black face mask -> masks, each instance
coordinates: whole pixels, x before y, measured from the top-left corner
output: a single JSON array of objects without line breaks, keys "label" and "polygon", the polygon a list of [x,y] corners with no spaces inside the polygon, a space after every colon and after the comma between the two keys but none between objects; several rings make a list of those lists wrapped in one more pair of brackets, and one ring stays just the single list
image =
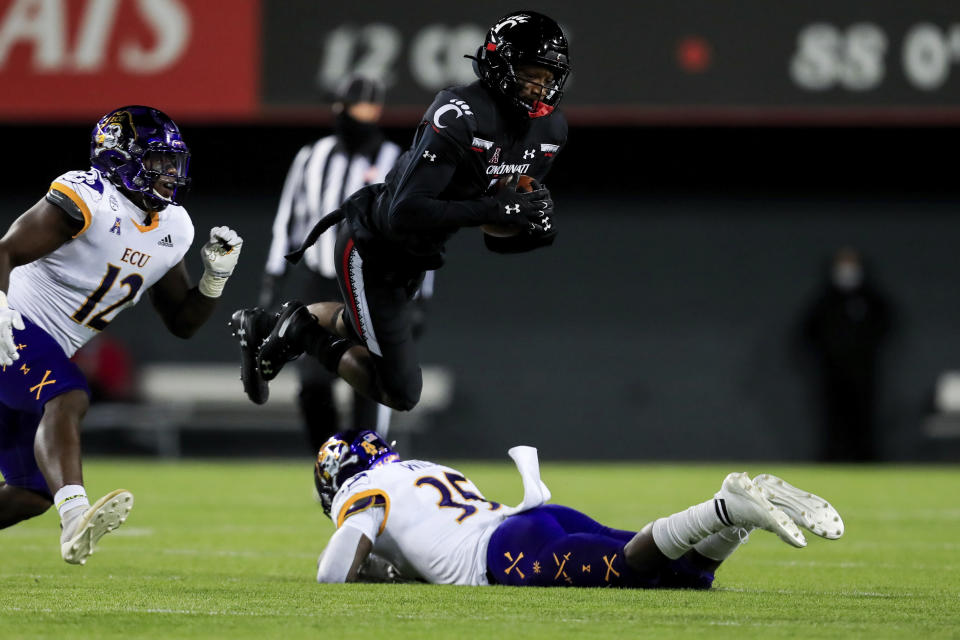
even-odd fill
[{"label": "black face mask", "polygon": [[344,109],[336,117],[334,127],[335,133],[349,153],[373,151],[382,139],[382,134],[375,123],[361,122],[351,117]]}]

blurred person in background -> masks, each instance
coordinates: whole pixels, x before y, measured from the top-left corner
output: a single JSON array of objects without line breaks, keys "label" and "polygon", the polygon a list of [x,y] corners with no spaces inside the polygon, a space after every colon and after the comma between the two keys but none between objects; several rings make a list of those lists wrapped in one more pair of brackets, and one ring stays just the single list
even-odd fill
[{"label": "blurred person in background", "polygon": [[124,342],[107,333],[100,333],[84,345],[84,348],[77,351],[71,360],[77,365],[87,382],[90,393],[90,404],[105,402],[125,403],[137,401],[139,396],[137,367],[129,348]]},{"label": "blurred person in background", "polygon": [[[335,90],[332,108],[335,117],[333,133],[303,147],[295,157],[287,175],[273,226],[273,234],[261,289],[260,308],[271,309],[280,299],[281,290],[300,300],[332,300],[341,297],[334,257],[338,225],[325,231],[305,253],[301,264],[289,267],[284,256],[298,248],[323,216],[338,208],[346,198],[362,187],[383,181],[401,153],[401,147],[386,139],[377,125],[383,112],[384,86],[378,81],[358,75],[350,75]],[[344,425],[334,402],[333,384],[337,377],[312,358],[301,358],[297,366],[300,383],[298,402],[312,452],[317,451],[322,443]],[[357,429],[374,427],[385,435],[389,427],[390,409],[354,392],[351,423]],[[429,272],[418,295],[420,306],[432,292],[432,272]]]},{"label": "blurred person in background", "polygon": [[887,344],[893,321],[893,310],[890,302],[872,281],[860,251],[851,247],[844,247],[835,252],[830,260],[819,291],[802,316],[801,337],[805,350],[815,358],[813,382],[822,410],[820,442],[820,458],[825,461],[868,461],[877,459],[877,409],[884,348]]},{"label": "blurred person in background", "polygon": [[637,532],[607,528],[579,511],[560,505],[546,503],[552,496],[540,477],[536,448],[521,446],[508,450],[519,470],[524,488],[524,500],[514,508],[486,499],[472,482],[455,469],[428,461],[400,459],[391,446],[370,430],[354,436],[341,434],[328,440],[318,453],[313,476],[323,509],[337,527],[318,561],[317,582],[421,580],[433,584],[655,588],[711,588],[716,569],[740,547],[753,529],[768,530],[796,549],[808,544],[799,526],[827,539],[841,538],[845,528],[837,511],[827,501],[767,473],[751,479],[746,473],[729,473],[713,498],[677,513],[656,519]]},{"label": "blurred person in background", "polygon": [[44,197],[15,221],[0,241],[0,473],[0,529],[41,514],[55,504],[61,520],[60,553],[67,563],[84,564],[101,537],[124,522],[133,504],[132,493],[118,488],[90,505],[82,476],[80,427],[89,404],[90,390],[82,372],[69,358],[95,335],[107,328],[119,312],[138,303],[145,291],[171,334],[189,339],[210,317],[239,256],[243,240],[229,227],[214,227],[200,254],[205,269],[197,286],[191,282],[184,258],[194,239],[193,223],[180,201],[189,184],[189,151],[176,124],[159,110],[143,106],[126,106],[106,114],[94,127],[90,144],[90,170],[70,171],[55,179]]},{"label": "blurred person in background", "polygon": [[[253,402],[265,401],[269,382],[287,362],[306,352],[367,397],[398,410],[410,410],[420,401],[422,374],[413,336],[413,300],[427,271],[443,266],[447,240],[462,227],[483,227],[485,245],[500,254],[524,252],[551,245],[556,235],[551,194],[541,183],[567,140],[567,121],[557,109],[569,71],[567,40],[558,24],[547,16],[532,12],[515,12],[500,19],[491,27],[474,60],[479,81],[441,91],[417,127],[412,146],[400,158],[385,183],[363,188],[315,226],[300,249],[288,258],[297,262],[319,233],[342,219],[334,255],[343,302],[319,302],[308,306],[289,300],[276,316],[247,309],[235,314],[234,331],[241,340],[241,360],[245,390]],[[520,173],[533,178],[529,193],[516,190]]]}]

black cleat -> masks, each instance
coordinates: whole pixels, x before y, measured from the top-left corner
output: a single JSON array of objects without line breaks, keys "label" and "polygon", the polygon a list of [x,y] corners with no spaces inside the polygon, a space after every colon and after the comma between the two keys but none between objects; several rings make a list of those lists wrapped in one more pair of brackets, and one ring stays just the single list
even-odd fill
[{"label": "black cleat", "polygon": [[259,371],[265,381],[274,379],[286,363],[299,358],[305,350],[307,336],[313,331],[320,329],[315,318],[301,302],[294,300],[283,303],[272,330],[260,345],[257,357]]},{"label": "black cleat", "polygon": [[245,393],[252,402],[259,405],[266,403],[269,397],[269,388],[267,382],[260,372],[257,365],[258,346],[262,340],[262,333],[258,332],[258,327],[265,324],[267,312],[258,307],[251,309],[241,309],[234,312],[228,325],[231,329],[232,335],[239,340],[241,363],[241,379]]}]

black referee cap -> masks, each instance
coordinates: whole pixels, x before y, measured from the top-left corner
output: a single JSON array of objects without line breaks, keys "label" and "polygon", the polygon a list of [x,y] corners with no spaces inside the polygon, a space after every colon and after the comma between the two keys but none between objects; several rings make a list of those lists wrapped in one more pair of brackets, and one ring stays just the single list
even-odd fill
[{"label": "black referee cap", "polygon": [[334,92],[334,101],[349,105],[361,102],[367,102],[377,104],[383,104],[385,91],[383,84],[377,80],[356,74],[352,74],[343,79]]}]

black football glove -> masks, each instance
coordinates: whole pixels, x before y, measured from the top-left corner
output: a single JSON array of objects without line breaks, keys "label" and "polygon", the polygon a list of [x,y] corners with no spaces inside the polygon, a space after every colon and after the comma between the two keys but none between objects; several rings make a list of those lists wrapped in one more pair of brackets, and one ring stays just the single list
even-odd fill
[{"label": "black football glove", "polygon": [[509,177],[507,181],[492,193],[492,197],[498,202],[496,212],[487,222],[494,224],[517,226],[532,231],[542,231],[545,225],[551,225],[550,218],[553,213],[554,205],[548,190],[536,181],[532,182],[531,186],[533,190],[529,192],[520,192],[515,189],[520,175],[514,174]]}]

